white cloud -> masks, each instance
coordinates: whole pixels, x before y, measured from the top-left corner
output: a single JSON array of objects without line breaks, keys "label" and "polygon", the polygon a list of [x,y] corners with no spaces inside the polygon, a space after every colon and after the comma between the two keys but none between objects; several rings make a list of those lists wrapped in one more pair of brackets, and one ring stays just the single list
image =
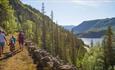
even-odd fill
[{"label": "white cloud", "polygon": [[107,4],[110,3],[115,2],[115,0],[22,0],[24,1],[28,2],[26,1],[31,2],[39,2],[52,3],[76,3],[74,4],[79,5],[92,6],[99,6],[103,4]]},{"label": "white cloud", "polygon": [[110,3],[115,2],[115,0],[72,0],[72,2],[77,4],[78,5],[93,6],[96,7],[96,6],[100,6],[101,5]]}]

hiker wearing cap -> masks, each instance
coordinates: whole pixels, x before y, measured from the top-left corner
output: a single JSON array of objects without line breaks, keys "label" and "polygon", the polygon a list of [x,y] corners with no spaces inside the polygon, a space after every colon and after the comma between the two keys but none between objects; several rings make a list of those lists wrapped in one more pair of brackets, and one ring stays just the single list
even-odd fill
[{"label": "hiker wearing cap", "polygon": [[0,29],[0,56],[1,56],[4,50],[5,42],[6,40],[5,35]]},{"label": "hiker wearing cap", "polygon": [[20,31],[18,36],[18,40],[19,44],[21,50],[23,50],[24,44],[24,35],[23,31]]}]

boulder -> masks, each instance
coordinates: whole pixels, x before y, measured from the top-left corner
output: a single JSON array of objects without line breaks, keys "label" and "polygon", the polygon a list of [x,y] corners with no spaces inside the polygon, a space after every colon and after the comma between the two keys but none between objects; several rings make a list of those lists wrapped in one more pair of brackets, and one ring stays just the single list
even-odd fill
[{"label": "boulder", "polygon": [[40,51],[42,50],[38,49],[36,50],[34,50],[32,57],[35,64],[39,64],[41,57],[42,59],[42,54],[41,56]]},{"label": "boulder", "polygon": [[58,70],[76,70],[76,68],[70,65],[61,65],[63,66],[59,66]]},{"label": "boulder", "polygon": [[30,45],[28,48],[29,53],[32,54],[33,54],[34,50],[38,49],[33,45]]},{"label": "boulder", "polygon": [[31,45],[32,41],[27,40],[26,42],[25,40],[25,46],[27,46],[27,47]]}]

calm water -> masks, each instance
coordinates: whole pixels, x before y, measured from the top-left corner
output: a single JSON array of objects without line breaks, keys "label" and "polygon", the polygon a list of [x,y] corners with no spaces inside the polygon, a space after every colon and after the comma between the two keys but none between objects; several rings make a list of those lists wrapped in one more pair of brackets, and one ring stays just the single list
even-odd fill
[{"label": "calm water", "polygon": [[91,46],[91,42],[93,42],[93,45],[100,44],[101,45],[103,38],[81,38],[84,42],[85,44]]}]

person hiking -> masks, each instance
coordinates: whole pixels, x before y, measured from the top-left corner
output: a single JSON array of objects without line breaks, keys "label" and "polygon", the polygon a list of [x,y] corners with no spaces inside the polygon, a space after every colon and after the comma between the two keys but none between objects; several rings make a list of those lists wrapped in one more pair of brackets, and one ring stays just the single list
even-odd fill
[{"label": "person hiking", "polygon": [[[6,35],[4,31],[2,31],[2,34],[5,36]],[[2,54],[4,50],[4,45],[2,48]],[[4,42],[5,44],[5,40],[7,43],[6,39],[6,37]]]},{"label": "person hiking", "polygon": [[12,34],[12,38],[11,36],[9,43],[10,49],[10,51],[13,55],[15,48],[16,39]]},{"label": "person hiking", "polygon": [[6,37],[5,39],[5,34],[1,32],[3,31],[0,30],[0,58],[1,56],[4,51],[5,41],[7,42]]},{"label": "person hiking", "polygon": [[19,44],[21,50],[23,50],[24,44],[24,35],[23,31],[20,31],[18,36],[18,40]]}]

